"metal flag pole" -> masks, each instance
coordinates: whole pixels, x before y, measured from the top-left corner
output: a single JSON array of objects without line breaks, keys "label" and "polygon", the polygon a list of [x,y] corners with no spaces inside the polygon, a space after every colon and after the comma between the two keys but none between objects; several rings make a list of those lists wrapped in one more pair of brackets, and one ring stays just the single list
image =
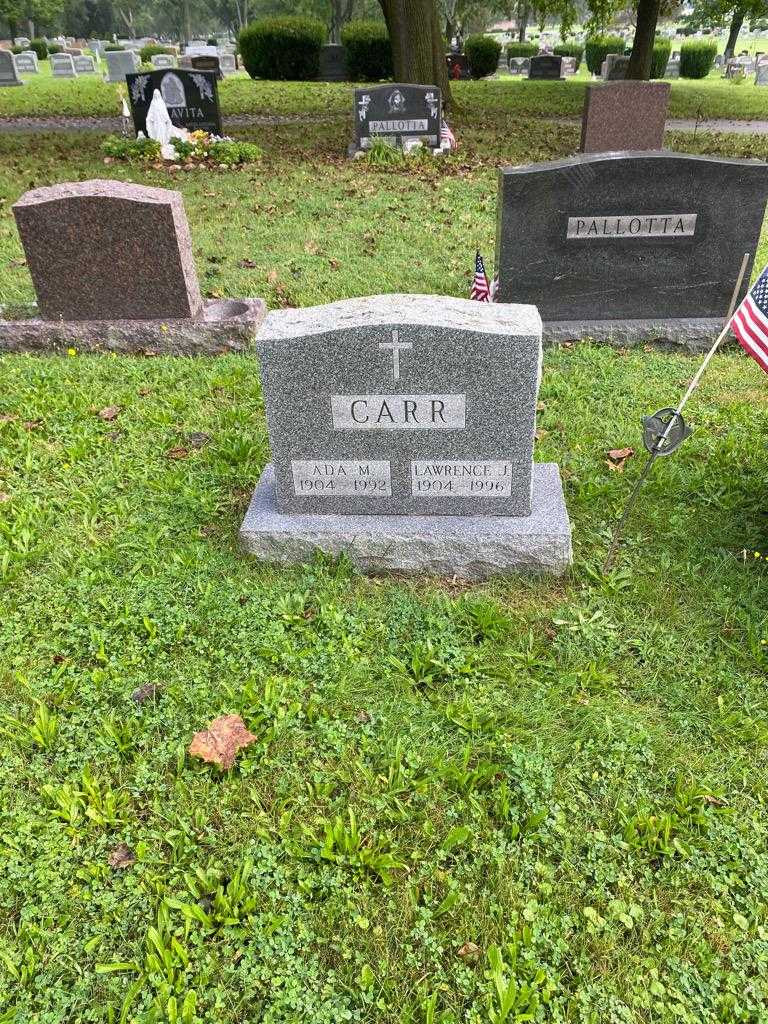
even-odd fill
[{"label": "metal flag pole", "polygon": [[622,514],[615,527],[611,543],[603,568],[603,575],[608,574],[613,567],[619,547],[623,528],[631,513],[642,486],[649,476],[657,457],[671,455],[692,432],[683,419],[682,412],[689,399],[698,386],[710,362],[729,331],[751,255],[751,253],[744,253],[739,275],[733,292],[725,325],[708,352],[677,407],[664,409],[643,419],[643,438],[645,446],[649,453],[649,458],[635,484]]}]

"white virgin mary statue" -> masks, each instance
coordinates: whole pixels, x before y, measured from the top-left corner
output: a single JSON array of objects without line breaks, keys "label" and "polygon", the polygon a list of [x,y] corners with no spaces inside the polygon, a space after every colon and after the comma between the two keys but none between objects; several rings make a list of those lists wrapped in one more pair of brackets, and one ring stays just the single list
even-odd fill
[{"label": "white virgin mary statue", "polygon": [[148,137],[159,142],[161,146],[161,154],[166,159],[175,159],[175,150],[170,143],[173,138],[187,139],[190,135],[187,130],[173,125],[166,105],[159,90],[155,88],[146,119],[146,129]]}]

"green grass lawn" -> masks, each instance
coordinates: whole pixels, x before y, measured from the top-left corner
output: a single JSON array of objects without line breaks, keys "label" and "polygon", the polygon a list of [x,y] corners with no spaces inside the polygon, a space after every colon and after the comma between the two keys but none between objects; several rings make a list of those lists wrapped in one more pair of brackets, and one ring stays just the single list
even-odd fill
[{"label": "green grass lawn", "polygon": [[[476,82],[459,82],[452,87],[457,105],[469,117],[480,111],[514,114],[520,116],[559,116],[580,115],[583,105],[584,91],[589,75],[583,64],[577,77],[561,82],[534,82],[514,77]],[[351,115],[353,83],[255,82],[242,73],[225,79],[219,86],[222,115],[247,114],[261,115],[312,114]],[[119,116],[118,87],[95,76],[72,79],[53,79],[44,61],[41,75],[25,77],[25,87],[0,90],[0,117],[39,116]],[[677,80],[672,82],[669,117],[755,119],[768,119],[768,89],[754,86],[752,79],[738,84],[723,80],[714,70],[707,79],[700,81]]]},{"label": "green grass lawn", "polygon": [[[516,579],[469,587],[433,580],[367,579],[325,560],[287,571],[260,565],[238,553],[235,534],[269,451],[255,358],[2,357],[0,367],[0,1024],[519,1024],[763,1024],[768,1017],[768,692],[767,378],[738,348],[716,358],[689,413],[696,432],[676,455],[657,464],[613,574],[599,574],[612,526],[640,469],[639,417],[677,400],[698,362],[690,357],[580,345],[545,353],[536,459],[561,464],[577,559],[565,580]],[[208,295],[264,295],[272,307],[398,290],[467,295],[475,246],[492,255],[497,167],[574,153],[579,130],[497,109],[505,83],[480,83],[476,110],[456,116],[461,151],[444,161],[380,169],[345,160],[346,122],[247,130],[265,151],[263,162],[237,173],[171,172],[103,162],[97,137],[0,136],[0,302],[30,302],[33,294],[10,209],[20,193],[33,186],[105,175],[179,189],[184,196],[201,284]],[[193,734],[221,714],[240,714],[257,739],[226,774],[185,754]],[[672,143],[699,152],[768,157],[767,137],[680,135]],[[639,450],[621,474],[609,469],[606,452],[626,445]],[[295,103],[304,87],[276,86],[270,104]],[[349,99],[345,88],[315,86],[309,106],[327,94]],[[125,868],[110,866],[121,843],[131,848]]]}]

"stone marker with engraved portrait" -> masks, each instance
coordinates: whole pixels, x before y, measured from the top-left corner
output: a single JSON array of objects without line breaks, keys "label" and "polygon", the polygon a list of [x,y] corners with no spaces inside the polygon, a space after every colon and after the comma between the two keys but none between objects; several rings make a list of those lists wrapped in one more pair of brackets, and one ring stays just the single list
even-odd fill
[{"label": "stone marker with engraved portrait", "polygon": [[420,141],[425,145],[434,149],[440,146],[440,133],[442,114],[442,95],[438,87],[396,83],[356,89],[354,96],[354,126],[355,136],[352,150],[366,150],[376,140],[382,140],[395,147],[402,148],[412,141]]}]

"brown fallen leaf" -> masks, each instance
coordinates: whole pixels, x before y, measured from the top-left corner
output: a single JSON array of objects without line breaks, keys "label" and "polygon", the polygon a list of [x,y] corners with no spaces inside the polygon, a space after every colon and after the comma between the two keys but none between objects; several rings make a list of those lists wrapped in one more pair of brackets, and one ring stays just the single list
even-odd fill
[{"label": "brown fallen leaf", "polygon": [[356,721],[361,724],[368,724],[371,720],[371,716],[366,710],[362,710],[357,713],[356,717]]},{"label": "brown fallen leaf", "polygon": [[111,867],[116,870],[122,870],[132,866],[136,861],[136,856],[133,850],[125,843],[120,843],[108,854],[108,862]]},{"label": "brown fallen leaf", "polygon": [[466,942],[458,949],[457,953],[458,957],[466,962],[477,963],[480,957],[481,951],[479,946],[472,942]]},{"label": "brown fallen leaf", "polygon": [[321,251],[319,245],[311,240],[306,242],[304,246],[304,252],[309,255],[318,255]]},{"label": "brown fallen leaf", "polygon": [[41,427],[43,422],[42,419],[32,420],[26,421],[22,424],[24,428],[29,431],[35,430]]},{"label": "brown fallen leaf", "polygon": [[244,258],[237,263],[238,267],[242,269],[253,269],[257,266],[256,262],[248,258]]},{"label": "brown fallen leaf", "polygon": [[0,504],[10,501],[11,499],[9,494],[5,492],[0,492]]},{"label": "brown fallen leaf", "polygon": [[258,738],[247,730],[243,721],[238,715],[226,715],[215,719],[207,730],[195,733],[188,749],[190,755],[199,757],[204,761],[220,765],[225,770],[232,767],[238,750],[249,746]]},{"label": "brown fallen leaf", "polygon": [[110,422],[116,419],[121,410],[119,406],[114,405],[102,408],[98,413],[99,418],[105,421]]},{"label": "brown fallen leaf", "polygon": [[177,446],[170,449],[165,453],[167,458],[178,460],[186,458],[189,454],[188,449],[183,446]]},{"label": "brown fallen leaf", "polygon": [[242,595],[238,598],[238,602],[240,606],[245,606],[243,605],[247,604],[250,599],[251,598],[247,595]]},{"label": "brown fallen leaf", "polygon": [[628,447],[624,448],[609,450],[607,453],[608,459],[607,466],[613,471],[620,473],[624,471],[625,465],[628,459],[634,455],[634,449]]},{"label": "brown fallen leaf", "polygon": [[13,413],[0,413],[0,423],[7,422],[12,422],[18,419],[17,415]]},{"label": "brown fallen leaf", "polygon": [[277,270],[273,269],[267,273],[267,280],[269,284],[276,284],[279,280],[279,274]]}]

